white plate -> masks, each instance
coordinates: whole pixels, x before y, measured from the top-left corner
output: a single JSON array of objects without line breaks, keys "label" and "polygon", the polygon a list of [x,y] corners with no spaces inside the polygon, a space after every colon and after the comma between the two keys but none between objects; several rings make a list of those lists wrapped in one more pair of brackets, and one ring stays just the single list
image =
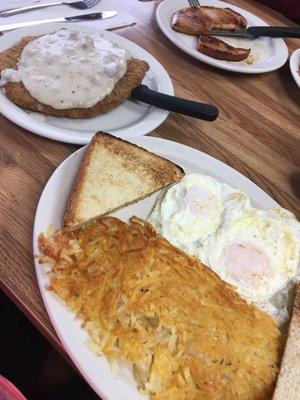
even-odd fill
[{"label": "white plate", "polygon": [[[46,290],[45,287],[48,281],[44,266],[35,261],[35,265],[38,282],[45,306],[55,329],[70,357],[86,380],[103,400],[139,400],[147,398],[138,393],[135,382],[129,372],[125,370],[117,374],[111,371],[105,357],[98,357],[91,352],[85,343],[87,335],[80,327],[80,322],[74,318],[73,314],[66,309],[54,294]],[[129,140],[134,143],[173,161],[181,166],[188,172],[197,172],[209,174],[223,182],[243,190],[248,193],[254,205],[260,208],[266,208],[276,206],[276,202],[257,186],[248,179],[227,165],[199,151],[177,143],[153,137],[141,137]],[[86,147],[78,150],[63,162],[55,171],[45,187],[39,202],[35,218],[33,238],[34,254],[39,254],[37,241],[39,233],[46,230],[51,225],[60,228],[62,219],[72,186],[80,164],[86,151]],[[148,198],[114,213],[118,217],[125,220],[133,214],[145,219],[151,210],[158,194],[155,194]]]},{"label": "white plate", "polygon": [[300,48],[293,52],[290,58],[290,69],[294,79],[300,89]]},{"label": "white plate", "polygon": [[[286,62],[288,55],[288,50],[285,42],[281,39],[260,38],[255,40],[238,39],[230,38],[220,38],[235,47],[240,47],[251,48],[250,56],[258,60],[249,65],[245,61],[237,62],[231,62],[214,59],[201,53],[196,50],[197,44],[197,37],[180,33],[172,29],[170,23],[172,15],[178,10],[188,6],[188,0],[164,0],[158,7],[156,13],[156,20],[163,33],[178,47],[195,58],[213,66],[223,69],[243,73],[259,73],[266,72],[278,69]],[[247,11],[243,9],[221,1],[213,0],[202,0],[201,5],[221,7],[229,7],[233,10],[243,15],[247,20],[249,26],[265,26],[269,25],[259,18]]]},{"label": "white plate", "polygon": [[[38,113],[33,113],[19,107],[10,101],[0,90],[0,112],[6,117],[20,126],[32,132],[45,137],[74,144],[87,144],[90,140],[95,132],[100,131],[104,131],[112,133],[120,137],[131,137],[144,135],[152,131],[162,123],[168,117],[168,111],[163,110],[132,100],[127,100],[117,108],[108,113],[93,118],[83,119],[77,119],[53,117],[49,116],[45,117]],[[124,38],[114,33],[106,31],[102,31],[104,37],[115,43],[120,47],[128,50],[131,55],[139,59],[147,61],[150,65],[150,69],[142,82],[150,87],[150,88],[170,95],[174,94],[173,86],[170,78],[168,74],[161,64],[150,54],[139,46]],[[0,38],[0,52],[12,46],[16,43],[23,37],[27,35],[39,35],[49,33],[64,27],[73,30],[93,33],[102,32],[92,27],[83,26],[79,24],[46,24],[44,25],[16,30],[7,34]]]}]

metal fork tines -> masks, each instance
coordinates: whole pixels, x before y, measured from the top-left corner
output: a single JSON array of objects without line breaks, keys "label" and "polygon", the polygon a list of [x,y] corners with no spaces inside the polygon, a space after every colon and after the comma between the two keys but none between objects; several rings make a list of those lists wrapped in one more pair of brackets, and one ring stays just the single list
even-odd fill
[{"label": "metal fork tines", "polygon": [[27,12],[28,11],[32,11],[40,9],[47,8],[52,6],[65,5],[70,6],[77,9],[88,9],[94,6],[102,0],[76,0],[78,1],[69,2],[63,1],[59,1],[51,3],[45,3],[41,4],[41,3],[29,6],[22,7],[16,8],[0,11],[0,17],[7,17],[21,13]]},{"label": "metal fork tines", "polygon": [[188,0],[188,1],[191,7],[192,6],[198,6],[199,8],[200,4],[198,0]]},{"label": "metal fork tines", "polygon": [[78,9],[87,9],[92,7],[101,1],[102,0],[80,0],[78,1],[77,1],[69,3],[64,2],[64,4],[65,4]]}]

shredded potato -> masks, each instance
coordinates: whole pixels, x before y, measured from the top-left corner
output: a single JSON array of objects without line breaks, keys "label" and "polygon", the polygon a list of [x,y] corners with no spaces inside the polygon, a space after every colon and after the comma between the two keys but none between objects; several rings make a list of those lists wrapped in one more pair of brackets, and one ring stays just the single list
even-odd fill
[{"label": "shredded potato", "polygon": [[150,224],[135,217],[127,224],[113,217],[104,217],[94,225],[71,232],[58,231],[52,236],[40,235],[39,242],[41,253],[40,262],[50,262],[52,269],[50,273],[50,289],[66,302],[67,306],[81,318],[95,345],[110,361],[130,363],[141,390],[153,400],[229,400],[233,399],[250,400],[271,399],[278,370],[283,340],[275,320],[254,306],[248,305],[233,289],[198,260],[187,255],[156,233]]}]

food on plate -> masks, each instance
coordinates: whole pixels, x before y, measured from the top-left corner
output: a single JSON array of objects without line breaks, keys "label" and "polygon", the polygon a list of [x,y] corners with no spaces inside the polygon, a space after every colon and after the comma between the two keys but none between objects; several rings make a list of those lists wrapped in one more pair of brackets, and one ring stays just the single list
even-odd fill
[{"label": "food on plate", "polygon": [[249,56],[251,49],[241,48],[234,47],[221,40],[210,35],[202,35],[202,33],[212,32],[212,31],[217,29],[232,30],[239,28],[245,29],[247,26],[247,21],[243,16],[229,8],[222,8],[207,6],[194,6],[192,7],[188,7],[178,11],[172,16],[171,25],[174,30],[191,35],[199,36],[197,50],[202,53],[216,59],[237,62],[245,60]]},{"label": "food on plate", "polygon": [[288,303],[287,298],[291,288],[299,276],[299,259],[300,237],[295,235],[294,231],[286,223],[272,218],[268,211],[253,211],[233,223],[229,226],[220,230],[216,236],[207,242],[205,248],[201,249],[198,255],[203,262],[208,264],[222,279],[236,286],[238,291],[246,300],[253,302],[283,323],[288,319],[287,307]]},{"label": "food on plate", "polygon": [[249,55],[251,50],[244,48],[238,48],[234,47],[219,39],[209,35],[203,35],[199,37],[198,42],[197,50],[202,53],[219,60],[236,61],[241,61],[246,59]]},{"label": "food on plate", "polygon": [[239,294],[249,302],[255,304],[275,318],[283,325],[289,318],[288,309],[294,284],[300,277],[299,255],[300,247],[300,224],[292,213],[280,207],[268,210],[259,210],[251,206],[248,196],[244,192],[235,189],[208,176],[197,174],[188,174],[160,195],[155,206],[148,219],[155,229],[172,243],[192,255],[196,256],[216,273],[225,281],[235,286]]},{"label": "food on plate", "polygon": [[271,400],[298,400],[300,391],[300,362],[299,364],[300,356],[300,283],[298,283],[294,303],[293,313],[291,321],[287,340],[280,368],[280,372],[278,377],[274,394]]},{"label": "food on plate", "polygon": [[189,256],[171,244],[156,232],[148,222],[132,217],[129,225],[113,217],[103,217],[96,224],[72,231],[57,231],[53,235],[41,234],[38,240],[41,252],[40,262],[50,262],[51,269],[48,274],[50,280],[49,287],[83,321],[83,325],[93,340],[93,348],[105,355],[112,364],[132,366],[133,373],[141,389],[151,400],[232,399],[262,400],[270,399],[274,388],[282,351],[283,337],[275,321],[264,312],[246,302],[233,289],[197,259]]},{"label": "food on plate", "polygon": [[177,184],[171,186],[168,190],[161,193],[155,206],[148,219],[163,236],[176,246],[192,255],[197,255],[198,250],[206,238],[215,233],[224,219],[240,217],[250,206],[249,200],[245,193],[239,190],[231,188],[229,185],[219,182],[210,176],[194,173],[185,175]]},{"label": "food on plate", "polygon": [[195,6],[182,9],[178,11],[172,16],[171,25],[174,30],[187,34],[197,36],[204,32],[210,32],[214,29],[218,29],[233,30],[237,28],[246,28],[247,24],[247,20],[243,16],[229,8],[223,8],[207,6],[202,6],[198,7]]},{"label": "food on plate", "polygon": [[79,170],[77,177],[67,208],[64,219],[64,227],[71,229],[84,223],[88,223],[100,216],[121,207],[135,202],[180,179],[184,174],[183,169],[174,163],[133,144],[121,139],[105,133],[98,133],[93,138],[87,150],[85,157]]},{"label": "food on plate", "polygon": [[132,90],[140,85],[149,67],[147,62],[133,58],[126,50],[119,48],[100,34],[93,34],[62,29],[58,31],[38,37],[25,37],[18,43],[12,47],[0,53],[0,61],[1,81],[7,97],[19,106],[48,115],[76,118],[82,118],[93,117],[111,110],[120,105],[130,95]]}]

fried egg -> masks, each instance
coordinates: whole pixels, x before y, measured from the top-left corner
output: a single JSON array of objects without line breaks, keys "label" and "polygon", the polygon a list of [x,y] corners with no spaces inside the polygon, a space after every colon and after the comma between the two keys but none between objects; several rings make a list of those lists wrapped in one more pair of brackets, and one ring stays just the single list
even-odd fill
[{"label": "fried egg", "polygon": [[210,238],[198,252],[198,257],[213,270],[224,280],[236,286],[239,293],[251,302],[260,303],[268,300],[286,286],[287,281],[297,274],[298,258],[298,244],[295,236],[290,228],[279,220],[273,219],[254,210],[251,216],[237,220],[230,225],[220,230],[215,236]]},{"label": "fried egg", "polygon": [[162,193],[148,219],[160,234],[166,238],[173,244],[190,254],[195,255],[205,239],[216,231],[221,224],[237,218],[250,207],[249,198],[242,192],[232,188],[227,184],[219,182],[212,177],[195,173],[184,176],[179,183],[174,184],[166,192]]},{"label": "fried egg", "polygon": [[290,300],[293,284],[300,276],[299,256],[300,248],[300,224],[292,213],[280,207],[266,210],[259,210],[251,206],[248,196],[242,191],[235,189],[208,176],[199,174],[190,174],[161,194],[149,218],[149,222],[153,224],[157,231],[175,245],[188,253],[196,256],[216,273],[225,281],[234,286],[240,295],[250,303],[255,304],[275,318],[282,325],[288,318],[288,304]]}]

